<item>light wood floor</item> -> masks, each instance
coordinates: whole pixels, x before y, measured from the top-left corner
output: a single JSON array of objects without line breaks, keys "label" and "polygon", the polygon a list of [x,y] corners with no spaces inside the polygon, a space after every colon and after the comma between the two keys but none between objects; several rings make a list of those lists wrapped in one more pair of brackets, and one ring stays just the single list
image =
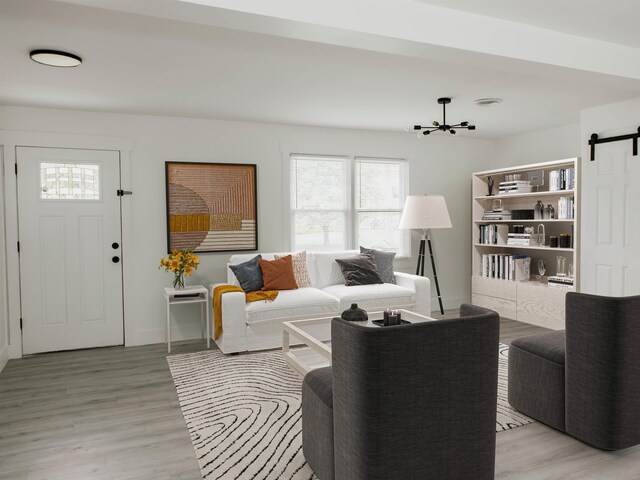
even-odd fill
[{"label": "light wood floor", "polygon": [[[165,357],[165,345],[126,348],[118,347],[38,355],[10,361],[0,375],[0,480],[76,479],[81,480],[128,480],[132,479],[175,480],[200,479],[199,470]],[[640,446],[619,452],[601,452],[540,424],[533,424],[497,434],[496,479],[549,480],[563,479],[618,480],[640,480]],[[501,341],[508,344],[514,338],[544,330],[536,327],[504,319],[501,323]],[[204,341],[174,343],[174,354],[205,349]],[[455,316],[456,311],[447,311],[445,316]]]}]

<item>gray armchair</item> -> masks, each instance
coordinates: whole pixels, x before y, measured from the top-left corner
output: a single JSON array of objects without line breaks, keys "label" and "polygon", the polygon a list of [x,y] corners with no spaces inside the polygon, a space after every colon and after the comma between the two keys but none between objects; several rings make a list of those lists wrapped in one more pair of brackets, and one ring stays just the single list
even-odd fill
[{"label": "gray armchair", "polygon": [[617,450],[640,444],[640,296],[615,298],[575,293],[566,295],[566,331],[550,332],[521,338],[512,342],[509,351],[509,401],[514,408],[529,416],[570,435],[587,444],[605,450]]},{"label": "gray armchair", "polygon": [[496,312],[469,305],[462,305],[459,319],[380,328],[368,328],[335,318],[332,325],[332,367],[312,371],[304,377],[302,397],[302,426],[303,452],[309,464],[321,480],[376,480],[439,479],[472,480],[493,479],[495,463],[495,430],[497,395],[499,316]]}]

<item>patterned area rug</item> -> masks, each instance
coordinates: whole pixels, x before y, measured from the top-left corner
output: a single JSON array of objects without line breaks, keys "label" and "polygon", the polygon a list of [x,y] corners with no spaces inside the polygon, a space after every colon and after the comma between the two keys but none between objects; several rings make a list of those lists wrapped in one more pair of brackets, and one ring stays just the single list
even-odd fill
[{"label": "patterned area rug", "polygon": [[[265,480],[310,480],[316,478],[302,455],[300,408],[301,377],[286,364],[280,351],[263,352],[234,356],[226,356],[216,350],[167,357],[178,395],[180,404],[192,441],[203,477],[207,479],[242,480],[246,479]],[[507,402],[507,346],[500,344],[499,377],[496,431],[510,430],[534,421],[513,410]]]}]

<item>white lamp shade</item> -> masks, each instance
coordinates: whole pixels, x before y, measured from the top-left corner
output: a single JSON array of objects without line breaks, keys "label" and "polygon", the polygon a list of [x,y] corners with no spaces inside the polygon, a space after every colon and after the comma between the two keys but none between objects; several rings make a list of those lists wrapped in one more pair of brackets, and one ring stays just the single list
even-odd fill
[{"label": "white lamp shade", "polygon": [[399,227],[401,229],[424,229],[451,228],[452,226],[445,200],[443,196],[439,195],[416,195],[407,197],[405,203]]}]

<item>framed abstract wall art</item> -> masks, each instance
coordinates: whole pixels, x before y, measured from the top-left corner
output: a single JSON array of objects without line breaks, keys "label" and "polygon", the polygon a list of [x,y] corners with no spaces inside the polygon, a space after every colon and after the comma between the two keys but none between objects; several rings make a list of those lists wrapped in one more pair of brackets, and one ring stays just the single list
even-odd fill
[{"label": "framed abstract wall art", "polygon": [[226,252],[258,249],[257,227],[256,164],[242,164],[165,162],[166,186],[167,235],[168,251],[187,248],[197,252]]}]

